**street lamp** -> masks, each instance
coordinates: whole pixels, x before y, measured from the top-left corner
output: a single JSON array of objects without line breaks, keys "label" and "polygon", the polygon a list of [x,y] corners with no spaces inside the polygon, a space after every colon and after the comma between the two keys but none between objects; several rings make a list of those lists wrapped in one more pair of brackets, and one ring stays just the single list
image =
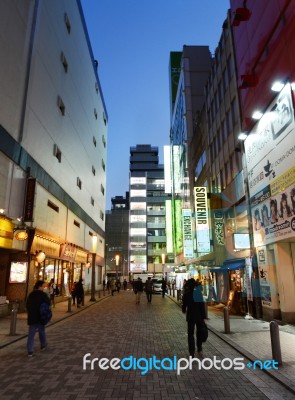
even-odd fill
[{"label": "street lamp", "polygon": [[91,296],[90,301],[96,301],[95,294],[95,272],[96,260],[97,242],[97,237],[98,236],[94,235],[92,237],[92,267],[91,286]]},{"label": "street lamp", "polygon": [[120,257],[121,256],[117,255],[115,256],[116,268],[116,280],[118,280],[118,269]]}]

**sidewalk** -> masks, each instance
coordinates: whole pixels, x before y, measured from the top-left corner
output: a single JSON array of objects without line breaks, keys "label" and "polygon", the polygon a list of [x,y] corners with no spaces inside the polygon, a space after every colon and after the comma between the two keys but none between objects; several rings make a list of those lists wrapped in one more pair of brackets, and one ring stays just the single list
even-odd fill
[{"label": "sidewalk", "polygon": [[[209,306],[207,325],[211,333],[211,337],[214,334],[235,349],[244,357],[248,359],[252,362],[256,360],[272,360],[272,355],[269,322],[258,320],[249,320],[242,317],[230,315],[230,334],[225,334],[224,329],[223,308],[218,306]],[[278,371],[275,370],[263,371],[283,385],[295,395],[295,326],[291,325],[279,326],[281,348],[283,364]],[[16,332],[16,336],[9,336],[11,317],[0,318],[0,349],[27,336],[27,328],[26,314],[22,313],[17,315]],[[85,295],[84,307],[79,308],[72,306],[72,311],[68,313],[68,302],[66,297],[64,302],[57,303],[55,308],[53,308],[53,318],[49,325],[51,325],[82,311],[87,308],[109,296],[107,293],[104,297],[101,290],[101,298],[96,292],[96,302],[90,302],[90,295]],[[175,298],[171,296],[167,296],[177,304],[180,305]]]},{"label": "sidewalk", "polygon": [[[0,349],[23,338],[27,336],[28,331],[27,318],[27,313],[18,313],[17,316],[15,335],[10,335],[11,327],[11,317],[0,317]],[[82,311],[86,308],[100,301],[109,296],[108,292],[106,290],[104,296],[102,291],[99,292],[96,292],[96,302],[90,301],[90,294],[85,295],[84,306],[79,308],[75,305],[71,305],[71,312],[68,311],[68,298],[64,296],[64,301],[59,299],[54,308],[52,308],[53,318],[47,326],[54,324],[77,313]]]},{"label": "sidewalk", "polygon": [[[239,352],[239,353],[252,362],[256,360],[272,360],[272,353],[270,333],[270,323],[262,320],[252,319],[246,319],[240,316],[230,315],[230,333],[225,335],[223,310],[224,306],[220,305],[208,306],[208,319],[206,322],[209,330]],[[278,371],[274,370],[264,371],[274,379],[279,382],[290,390],[295,394],[295,325],[286,325],[279,326],[279,330],[282,360],[282,366],[280,366]],[[174,301],[180,306],[180,304],[174,297],[168,296]]]}]

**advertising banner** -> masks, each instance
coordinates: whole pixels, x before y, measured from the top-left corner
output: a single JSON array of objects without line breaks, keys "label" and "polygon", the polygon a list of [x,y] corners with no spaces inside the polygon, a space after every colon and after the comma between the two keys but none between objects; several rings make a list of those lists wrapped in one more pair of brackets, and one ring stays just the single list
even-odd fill
[{"label": "advertising banner", "polygon": [[274,101],[245,141],[245,148],[248,176],[251,212],[253,220],[254,238],[255,247],[275,242],[282,239],[287,239],[294,236],[295,230],[295,165],[294,161],[295,149],[294,132],[295,134],[294,113],[291,95],[291,85],[287,84]]},{"label": "advertising banner", "polygon": [[194,254],[193,251],[193,247],[192,226],[192,216],[191,209],[183,209],[182,211],[183,231],[183,235],[184,253],[184,257],[189,258],[193,258]]}]

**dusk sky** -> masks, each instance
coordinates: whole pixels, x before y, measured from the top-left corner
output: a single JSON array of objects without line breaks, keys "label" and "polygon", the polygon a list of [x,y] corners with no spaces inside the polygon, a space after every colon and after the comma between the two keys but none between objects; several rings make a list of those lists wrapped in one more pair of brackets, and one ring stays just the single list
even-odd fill
[{"label": "dusk sky", "polygon": [[170,51],[182,51],[183,45],[208,45],[213,55],[219,41],[224,21],[230,4],[229,0],[97,0],[81,0],[94,57],[98,62],[98,72],[109,119],[108,132],[107,187],[107,210],[111,209],[111,198],[117,196],[125,196],[125,192],[129,190],[129,165],[130,147],[140,144],[149,144],[159,147],[160,163],[163,163],[163,146],[169,144],[170,120],[169,97],[169,77],[168,70]]}]

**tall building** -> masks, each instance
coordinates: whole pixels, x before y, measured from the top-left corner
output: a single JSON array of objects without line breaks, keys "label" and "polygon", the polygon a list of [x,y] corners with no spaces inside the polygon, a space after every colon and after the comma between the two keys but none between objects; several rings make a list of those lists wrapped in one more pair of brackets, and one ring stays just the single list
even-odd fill
[{"label": "tall building", "polygon": [[[172,90],[170,90],[170,102],[172,111],[170,136],[171,156],[172,190],[172,202],[171,206],[174,244],[174,254],[176,263],[185,263],[186,259],[195,257],[194,244],[193,237],[188,240],[184,238],[183,227],[184,220],[189,220],[192,227],[192,211],[189,175],[190,166],[189,162],[192,158],[190,144],[194,134],[194,121],[196,116],[200,113],[204,106],[204,89],[212,64],[212,58],[208,46],[184,46],[180,63],[180,71],[177,82],[176,68],[178,58],[171,52],[170,59],[170,70],[170,81],[173,81],[172,76],[177,84],[176,96]],[[207,241],[200,250],[200,253],[206,253],[210,252],[210,241],[208,236]]]},{"label": "tall building", "polygon": [[130,201],[129,234],[129,250],[130,272],[140,272],[159,273],[166,272],[165,264],[170,261],[166,246],[166,241],[165,202],[170,196],[165,194],[164,170],[164,166],[159,164],[158,147],[154,147],[146,144],[142,144],[130,148]]},{"label": "tall building", "polygon": [[126,192],[126,196],[116,196],[111,199],[112,206],[110,210],[106,212],[105,242],[106,277],[108,278],[113,277],[121,278],[124,277],[128,277],[129,231],[129,192]]},{"label": "tall building", "polygon": [[73,280],[83,277],[86,291],[89,287],[92,274],[86,273],[86,267],[90,265],[96,270],[95,284],[99,284],[103,273],[104,258],[105,204],[107,127],[108,118],[97,71],[97,64],[93,56],[80,2],[76,1],[53,0],[24,2],[20,8],[17,1],[5,1],[1,6],[1,14],[5,21],[0,28],[0,46],[5,55],[5,63],[0,64],[0,212],[0,294],[11,300],[18,300],[23,304],[36,279],[41,278],[47,281],[53,278],[64,294]]}]

